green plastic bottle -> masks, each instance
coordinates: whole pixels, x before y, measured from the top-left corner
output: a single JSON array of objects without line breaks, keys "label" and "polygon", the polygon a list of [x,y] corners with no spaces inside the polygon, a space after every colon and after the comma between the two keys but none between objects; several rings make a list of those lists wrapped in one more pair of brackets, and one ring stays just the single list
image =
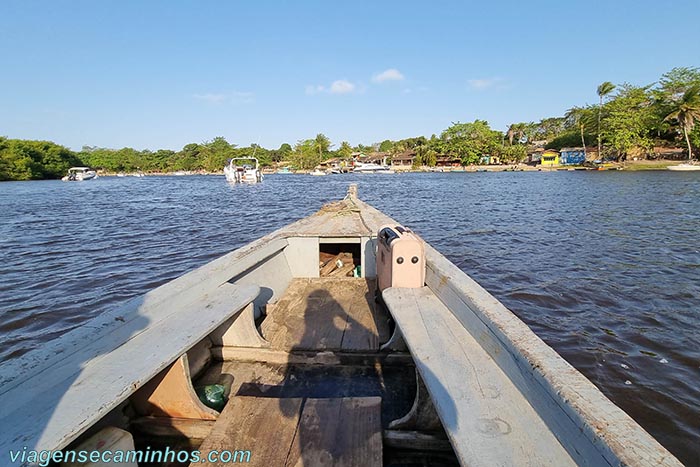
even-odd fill
[{"label": "green plastic bottle", "polygon": [[218,384],[212,384],[199,387],[196,388],[196,392],[200,400],[204,405],[220,412],[224,407],[226,403],[225,390],[225,386]]}]

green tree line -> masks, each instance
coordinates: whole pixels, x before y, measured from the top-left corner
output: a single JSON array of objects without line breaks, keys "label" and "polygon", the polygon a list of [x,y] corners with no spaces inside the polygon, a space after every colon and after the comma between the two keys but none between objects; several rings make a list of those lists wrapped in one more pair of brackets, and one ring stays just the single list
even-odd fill
[{"label": "green tree line", "polygon": [[180,151],[164,150],[138,150],[131,148],[114,149],[85,146],[77,152],[51,142],[11,139],[0,137],[0,181],[16,180],[54,179],[63,177],[71,166],[87,166],[113,173],[142,171],[147,172],[200,171],[212,172],[221,171],[229,158],[240,157],[257,157],[263,166],[285,159],[292,151],[290,144],[284,144],[278,149],[269,150],[255,145],[241,148],[229,143],[222,137],[217,137],[208,142],[187,144]]},{"label": "green tree line", "polygon": [[696,68],[675,68],[663,75],[656,83],[640,86],[624,83],[618,86],[606,81],[596,88],[599,99],[597,104],[571,108],[561,120],[561,128],[548,139],[548,148],[559,149],[566,146],[580,146],[583,140],[588,144],[597,144],[600,155],[610,159],[619,159],[629,156],[650,157],[655,146],[684,146],[688,157],[697,153],[700,143],[700,128],[695,124],[700,118],[700,70]]}]

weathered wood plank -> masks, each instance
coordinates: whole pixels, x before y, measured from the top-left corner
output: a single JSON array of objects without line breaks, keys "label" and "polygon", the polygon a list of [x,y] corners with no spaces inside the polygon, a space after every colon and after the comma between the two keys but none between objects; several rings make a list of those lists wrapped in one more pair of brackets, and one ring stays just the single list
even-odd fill
[{"label": "weathered wood plank", "polygon": [[296,350],[292,352],[270,349],[239,348],[233,347],[212,347],[212,356],[216,359],[226,361],[236,361],[282,365],[313,365],[336,366],[340,365],[361,366],[368,366],[373,367],[379,364],[383,366],[413,366],[413,360],[409,352],[395,352],[389,353],[372,351],[358,352],[328,351],[314,351]]},{"label": "weathered wood plank", "polygon": [[338,438],[340,444],[344,446],[340,460],[335,465],[348,467],[361,465],[366,466],[382,466],[381,397],[355,397],[343,399],[341,415],[343,422],[339,428]]},{"label": "weathered wood plank", "polygon": [[301,416],[300,423],[285,464],[286,467],[335,465],[335,461],[339,458],[341,453],[336,437],[339,425],[345,422],[341,419],[342,399],[310,399],[306,400]]},{"label": "weathered wood plank", "polygon": [[340,349],[347,322],[347,313],[344,307],[336,298],[339,294],[333,294],[332,284],[324,284],[325,288],[312,283],[307,289],[306,306],[304,310],[293,310],[301,313],[301,319],[297,320],[298,325],[294,330],[297,342],[293,348],[306,349]]},{"label": "weathered wood plank", "polygon": [[218,412],[204,405],[199,399],[193,387],[189,369],[187,354],[185,353],[168,367],[145,384],[132,395],[130,399],[136,411],[141,415],[208,420],[216,420]]},{"label": "weathered wood plank", "polygon": [[[345,351],[361,351],[369,349],[379,349],[379,339],[374,318],[371,314],[367,312],[368,307],[366,303],[351,303],[348,309],[348,316],[340,347]],[[365,300],[363,295],[360,300]]]},{"label": "weathered wood plank", "polygon": [[[305,399],[295,398],[281,399],[238,396],[231,399],[200,448],[201,456],[205,459],[212,450],[251,450],[250,465],[259,466],[303,466],[310,467],[331,465],[340,466],[380,466],[382,461],[381,397],[318,399]],[[209,467],[228,465],[222,462],[192,463]]]},{"label": "weathered wood plank", "polygon": [[462,465],[501,465],[562,466],[575,464],[567,452],[523,396],[492,359],[428,287],[417,289],[388,289],[383,292],[384,299],[404,336],[414,359],[457,455]]},{"label": "weathered wood plank", "polygon": [[262,332],[273,349],[286,350],[325,350],[364,351],[378,349],[380,336],[388,336],[387,317],[378,317],[374,305],[373,289],[374,283],[361,278],[327,278],[294,279],[285,293],[270,311],[261,326]]},{"label": "weathered wood plank", "polygon": [[408,430],[394,430],[390,429],[383,431],[382,437],[385,446],[400,449],[407,449],[421,451],[443,451],[452,452],[453,448],[448,439],[431,433]]},{"label": "weathered wood plank", "polygon": [[[212,449],[221,452],[225,450],[238,451],[251,451],[250,460],[246,465],[266,467],[284,465],[296,433],[301,412],[302,398],[276,399],[238,396],[231,398],[222,412],[211,433],[200,446],[201,457],[206,459]],[[191,463],[192,467],[198,466],[215,467],[231,466],[230,462],[207,462],[205,463]]]},{"label": "weathered wood plank", "polygon": [[272,308],[269,308],[267,316],[261,325],[261,331],[264,337],[270,344],[271,348],[278,349],[289,349],[295,346],[298,342],[294,334],[293,330],[303,326],[296,321],[302,320],[303,316],[298,312],[295,313],[291,310],[303,310],[306,306],[306,292],[310,279],[304,278],[294,278],[290,283],[287,289]]},{"label": "weathered wood plank", "polygon": [[206,336],[224,320],[238,312],[258,295],[259,287],[224,284],[216,290],[203,295],[202,300],[190,304],[151,326],[147,319],[134,321],[139,325],[124,336],[123,327],[111,334],[102,335],[99,340],[89,342],[78,352],[73,353],[46,370],[35,374],[24,383],[3,394],[3,403],[0,407],[0,428],[3,434],[0,444],[0,465],[6,465],[9,450],[25,446],[29,449],[59,449],[65,446],[145,383]]},{"label": "weathered wood plank", "polygon": [[137,418],[131,421],[129,428],[149,437],[184,438],[201,441],[209,436],[216,422],[211,420],[182,419],[178,418],[145,416]]},{"label": "weathered wood plank", "polygon": [[361,397],[359,398],[315,399],[307,399],[303,409],[299,427],[286,463],[286,467],[335,466],[382,466],[381,407],[381,397]]},{"label": "weathered wood plank", "polygon": [[[119,428],[110,426],[103,429],[84,440],[75,448],[75,452],[88,452],[86,453],[98,452],[102,454],[133,451],[135,449],[133,437],[130,433]],[[83,467],[87,466],[94,467],[109,465],[109,463],[97,462],[81,462],[75,459],[69,459],[61,463],[59,467]],[[117,463],[122,467],[138,467],[136,460],[131,460]],[[43,459],[38,462],[38,466],[47,465]],[[53,462],[52,465],[57,465]]]},{"label": "weathered wood plank", "polygon": [[264,348],[270,347],[270,343],[263,338],[258,331],[255,324],[254,313],[254,304],[250,303],[245,309],[235,316],[229,319],[211,333],[210,338],[213,344],[219,346],[234,346]]},{"label": "weathered wood plank", "polygon": [[192,380],[196,379],[199,374],[208,366],[212,359],[211,351],[212,345],[212,341],[208,337],[203,339],[190,349],[186,354],[189,365],[189,370]]},{"label": "weathered wood plank", "polygon": [[381,322],[377,315],[378,313],[374,304],[374,289],[371,281],[361,280],[356,281],[345,281],[353,286],[346,285],[348,295],[346,308],[348,317],[348,322],[343,337],[341,349],[348,351],[359,351],[368,349],[379,350],[380,334]]}]

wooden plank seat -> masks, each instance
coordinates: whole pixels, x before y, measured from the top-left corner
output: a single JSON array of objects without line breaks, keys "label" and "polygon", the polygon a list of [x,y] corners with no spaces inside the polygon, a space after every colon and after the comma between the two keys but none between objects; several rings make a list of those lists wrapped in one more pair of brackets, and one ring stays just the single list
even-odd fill
[{"label": "wooden plank seat", "polygon": [[462,465],[509,465],[556,466],[575,465],[571,457],[523,395],[481,345],[480,340],[471,334],[428,287],[414,289],[402,288],[388,288],[383,293],[383,298],[414,358],[417,372],[421,378],[459,460]]},{"label": "wooden plank seat", "polygon": [[[0,405],[0,465],[9,465],[9,449],[52,450],[64,448],[86,430],[156,376],[168,378],[179,375],[190,376],[185,353],[219,327],[228,319],[235,316],[257,297],[260,290],[258,286],[223,284],[200,294],[188,293],[185,300],[181,294],[169,300],[147,294],[118,309],[119,313],[106,313],[46,346],[58,350],[47,360],[44,353],[28,354],[1,371]],[[203,413],[211,410],[201,405]]]},{"label": "wooden plank seat", "polygon": [[[311,398],[271,398],[238,396],[232,398],[222,412],[210,434],[199,449],[203,462],[194,462],[189,465],[214,467],[231,465],[231,460],[220,456],[226,450],[241,463],[253,466],[303,466],[307,467],[334,466],[382,466],[381,397],[358,397],[319,399]],[[216,457],[208,458],[213,451]]]}]

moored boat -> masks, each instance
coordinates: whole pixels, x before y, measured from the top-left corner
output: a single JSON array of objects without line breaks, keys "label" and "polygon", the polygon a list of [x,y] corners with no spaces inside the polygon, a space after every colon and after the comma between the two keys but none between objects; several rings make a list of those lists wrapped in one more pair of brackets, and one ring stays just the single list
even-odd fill
[{"label": "moored boat", "polygon": [[386,165],[379,164],[373,163],[365,163],[355,162],[353,170],[353,173],[361,173],[384,174],[393,174],[394,170],[390,166]]},{"label": "moored boat", "polygon": [[700,164],[696,161],[688,161],[688,162],[675,165],[668,166],[667,169],[673,171],[700,171]]},{"label": "moored boat", "polygon": [[97,173],[95,170],[88,167],[73,167],[68,170],[68,174],[61,179],[63,181],[85,181],[95,179],[98,177]]},{"label": "moored boat", "polygon": [[[253,184],[262,182],[264,177],[259,168],[259,162],[257,158],[252,157],[230,158],[224,168],[224,173],[228,182],[235,183],[246,183]],[[249,163],[240,164],[236,163],[239,161],[246,161]]]},{"label": "moored boat", "polygon": [[[12,453],[33,450],[107,449],[117,443],[121,449],[187,449],[192,465],[217,465],[212,453],[232,452],[254,465],[451,465],[681,465],[674,457],[496,299],[416,234],[359,199],[353,186],[345,198],[134,299],[59,338],[0,367],[0,465],[10,465]],[[213,409],[206,388],[230,393],[226,406]]]}]

